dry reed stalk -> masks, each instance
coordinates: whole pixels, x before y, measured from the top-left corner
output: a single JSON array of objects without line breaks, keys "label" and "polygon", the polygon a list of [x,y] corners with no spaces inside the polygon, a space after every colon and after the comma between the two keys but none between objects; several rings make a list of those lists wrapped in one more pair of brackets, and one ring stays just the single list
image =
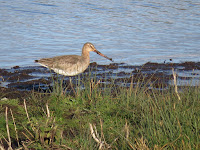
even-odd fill
[{"label": "dry reed stalk", "polygon": [[[7,139],[2,135],[1,135],[6,142],[7,143],[8,143]],[[2,139],[1,141],[2,146],[3,144]]]},{"label": "dry reed stalk", "polygon": [[126,119],[125,127],[124,127],[126,142],[127,140],[129,147],[130,145],[130,148],[135,150],[135,149],[131,143],[129,141],[129,132],[130,134],[129,127]]},{"label": "dry reed stalk", "polygon": [[130,87],[129,90],[130,88],[129,96],[131,96],[133,88],[133,75],[131,75],[131,80]]},{"label": "dry reed stalk", "polygon": [[91,123],[89,123],[91,134],[95,141],[99,144],[102,142],[97,138],[97,133],[98,132],[94,131],[93,126]]},{"label": "dry reed stalk", "polygon": [[179,100],[181,100],[180,96],[179,95],[177,85],[177,81],[176,76],[177,76],[174,70],[174,68],[172,68],[173,77],[174,79],[175,93],[176,93]]},{"label": "dry reed stalk", "polygon": [[6,119],[6,126],[8,137],[8,147],[9,145],[8,150],[12,150],[11,143],[10,132],[9,131],[8,118],[7,114],[8,112],[8,107],[6,107],[5,115]]},{"label": "dry reed stalk", "polygon": [[0,145],[0,150],[5,150],[5,148],[4,147]]},{"label": "dry reed stalk", "polygon": [[91,95],[93,90],[100,84],[101,80],[99,80],[95,83],[92,78],[90,81],[90,97]]},{"label": "dry reed stalk", "polygon": [[[104,134],[103,131],[103,123],[101,118],[100,120],[101,132],[101,139],[103,139],[104,143],[108,145],[105,140]],[[102,146],[103,146],[103,145],[102,144]]]},{"label": "dry reed stalk", "polygon": [[92,123],[89,123],[91,134],[94,140],[98,143],[99,147],[99,150],[104,149],[110,149],[112,144],[115,142],[117,142],[115,141],[119,138],[115,138],[111,144],[108,144],[105,139],[103,131],[103,123],[101,119],[100,118],[101,133],[101,138],[99,135],[97,131],[96,126],[91,124]]},{"label": "dry reed stalk", "polygon": [[26,103],[25,99],[24,98],[24,106],[28,120],[30,124],[33,131],[35,131],[34,127],[30,120],[29,115],[27,110]]},{"label": "dry reed stalk", "polygon": [[100,80],[96,81],[98,82],[93,86],[93,89],[97,87],[100,83]]},{"label": "dry reed stalk", "polygon": [[144,138],[143,137],[142,135],[141,139],[136,139],[136,148],[134,149],[138,150],[136,149],[143,150],[149,150],[148,145],[147,147],[146,142]]},{"label": "dry reed stalk", "polygon": [[26,104],[25,98],[24,100],[24,106],[28,120],[30,123],[30,120],[27,109]]},{"label": "dry reed stalk", "polygon": [[28,137],[30,136],[26,135],[23,131],[22,133],[29,141],[33,141]]},{"label": "dry reed stalk", "polygon": [[[99,150],[106,148],[109,149],[110,147],[110,145],[106,143],[105,139],[103,142],[101,138],[100,139],[96,129],[96,126],[91,124],[92,123],[89,123],[91,134],[94,140],[98,143],[99,147]],[[102,129],[101,132],[103,132]]]},{"label": "dry reed stalk", "polygon": [[19,141],[17,129],[14,117],[11,109],[10,110],[13,121],[16,135],[16,141],[17,139],[18,148],[20,146],[19,143]]},{"label": "dry reed stalk", "polygon": [[33,133],[32,135],[31,132],[23,125],[22,124],[23,128],[29,133],[29,135],[33,136],[31,137],[34,138]]},{"label": "dry reed stalk", "polygon": [[128,141],[129,138],[129,127],[126,119],[125,130],[126,135],[125,136]]},{"label": "dry reed stalk", "polygon": [[48,119],[50,116],[50,112],[48,106],[48,104],[46,104],[47,114]]},{"label": "dry reed stalk", "polygon": [[89,87],[90,85],[90,98],[91,96],[93,84],[93,79],[91,79],[90,82]]},{"label": "dry reed stalk", "polygon": [[24,150],[28,150],[28,148],[22,141],[22,143]]},{"label": "dry reed stalk", "polygon": [[[3,148],[3,143],[1,138],[0,141],[0,150],[5,150],[4,146]],[[3,135],[0,134],[2,137]],[[3,136],[3,138],[4,138],[4,137]],[[6,139],[6,141],[7,141],[7,140]]]},{"label": "dry reed stalk", "polygon": [[[1,138],[0,139],[0,144],[4,145],[3,144],[3,142]],[[2,136],[1,133],[0,135]]]},{"label": "dry reed stalk", "polygon": [[[161,150],[165,149],[168,145],[173,145],[173,143],[175,143],[178,139],[182,137],[182,134],[180,134],[178,138],[173,141],[169,143],[166,143],[166,144],[162,146],[163,147],[159,149]],[[175,147],[174,148],[175,150]]]}]

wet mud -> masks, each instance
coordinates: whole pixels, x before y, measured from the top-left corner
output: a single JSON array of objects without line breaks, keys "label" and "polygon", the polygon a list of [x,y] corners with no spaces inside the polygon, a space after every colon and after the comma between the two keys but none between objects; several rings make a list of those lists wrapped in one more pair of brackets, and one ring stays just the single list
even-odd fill
[{"label": "wet mud", "polygon": [[[80,82],[83,80],[90,80],[95,78],[101,82],[101,84],[107,84],[114,83],[115,85],[128,87],[129,86],[133,86],[139,82],[144,84],[148,83],[151,88],[160,88],[161,84],[163,89],[173,83],[173,79],[172,68],[174,69],[177,75],[178,83],[177,81],[178,86],[181,86],[189,84],[192,86],[199,84],[200,74],[200,62],[195,62],[173,63],[156,63],[148,62],[143,65],[139,66],[134,66],[128,65],[124,63],[112,63],[108,65],[99,65],[95,63],[91,63],[87,70],[83,73],[79,75],[71,77],[74,85],[78,83],[78,78]],[[0,69],[0,93],[5,95],[5,97],[10,98],[23,98],[32,91],[45,92],[50,92],[52,89],[54,84],[53,82],[58,78],[63,79],[63,83],[66,87],[70,87],[69,77],[64,77],[61,75],[59,75],[48,69],[41,66],[34,66],[24,67],[16,66],[10,69]]]}]

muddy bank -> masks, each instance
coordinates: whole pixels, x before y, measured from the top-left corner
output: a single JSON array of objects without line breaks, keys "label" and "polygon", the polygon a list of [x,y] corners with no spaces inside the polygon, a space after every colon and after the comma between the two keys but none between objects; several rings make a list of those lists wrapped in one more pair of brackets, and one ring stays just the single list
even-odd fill
[{"label": "muddy bank", "polygon": [[[172,67],[176,71],[178,79],[178,85],[182,85],[190,83],[190,85],[198,84],[200,75],[200,62],[195,62],[173,63],[153,63],[149,62],[141,66],[133,66],[122,63],[112,63],[109,65],[99,65],[95,62],[90,64],[89,68],[83,73],[79,75],[72,77],[73,84],[77,84],[78,77],[81,81],[87,79],[87,80],[95,77],[103,83],[101,84],[109,84],[109,82],[113,82],[117,85],[122,86],[130,86],[130,84],[134,85],[137,81],[153,83],[151,86],[154,86],[154,88],[158,88],[161,83],[165,87],[172,83],[173,78],[172,71]],[[14,98],[19,97],[23,98],[27,93],[32,90],[42,92],[47,92],[51,90],[53,85],[53,81],[55,81],[57,77],[63,80],[63,76],[59,75],[48,69],[40,66],[36,66],[24,67],[16,66],[10,69],[0,69],[0,93],[9,93],[6,97]],[[69,86],[69,77],[64,77],[64,83],[66,87]]]}]

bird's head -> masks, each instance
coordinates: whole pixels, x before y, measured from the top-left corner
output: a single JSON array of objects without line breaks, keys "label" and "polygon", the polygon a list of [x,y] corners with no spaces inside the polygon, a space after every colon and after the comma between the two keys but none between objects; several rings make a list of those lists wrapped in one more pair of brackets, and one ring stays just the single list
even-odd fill
[{"label": "bird's head", "polygon": [[111,61],[113,61],[112,58],[110,58],[106,56],[97,50],[93,44],[88,42],[84,44],[83,49],[89,52],[91,51],[95,52],[99,55],[108,59]]}]

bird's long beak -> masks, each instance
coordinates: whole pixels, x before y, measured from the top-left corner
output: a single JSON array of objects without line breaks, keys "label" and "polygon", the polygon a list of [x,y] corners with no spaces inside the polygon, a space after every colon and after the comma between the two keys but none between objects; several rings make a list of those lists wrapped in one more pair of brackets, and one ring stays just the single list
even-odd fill
[{"label": "bird's long beak", "polygon": [[106,56],[97,50],[95,49],[92,50],[97,53],[97,54],[106,58],[113,62],[112,58],[110,58]]}]

